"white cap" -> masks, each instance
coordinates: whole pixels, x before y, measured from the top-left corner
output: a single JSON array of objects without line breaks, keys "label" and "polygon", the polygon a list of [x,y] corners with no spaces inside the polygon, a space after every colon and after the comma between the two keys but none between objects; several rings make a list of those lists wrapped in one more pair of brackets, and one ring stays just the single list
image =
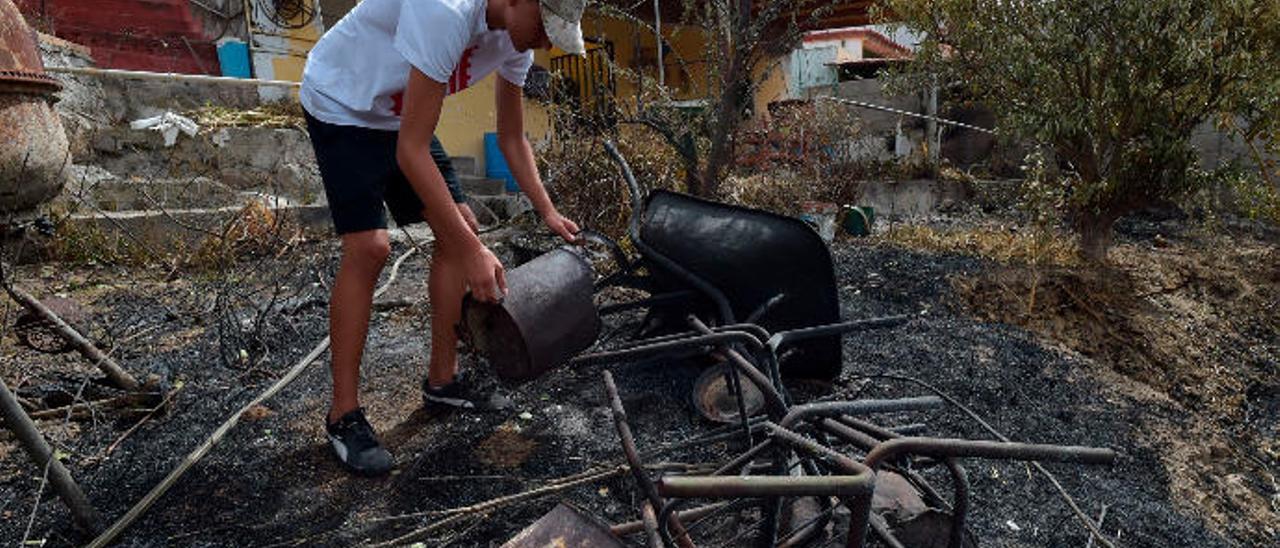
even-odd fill
[{"label": "white cap", "polygon": [[542,18],[549,41],[558,48],[572,54],[581,55],[585,54],[585,45],[580,24],[585,5],[585,0],[540,0]]}]

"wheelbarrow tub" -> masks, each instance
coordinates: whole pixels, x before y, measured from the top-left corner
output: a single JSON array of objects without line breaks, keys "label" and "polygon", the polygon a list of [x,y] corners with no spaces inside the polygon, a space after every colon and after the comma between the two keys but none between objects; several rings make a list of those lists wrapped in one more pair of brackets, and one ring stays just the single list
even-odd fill
[{"label": "wheelbarrow tub", "polygon": [[[736,321],[744,321],[756,310],[780,293],[786,297],[756,322],[772,332],[840,322],[840,311],[830,250],[814,230],[801,220],[761,210],[715,202],[675,192],[655,190],[647,197],[638,231],[645,246],[671,260],[721,291],[728,300]],[[839,335],[799,343],[792,354],[779,367],[784,377],[831,380],[841,372],[842,354]],[[661,291],[690,289],[678,274],[647,260],[654,285]],[[681,314],[679,307],[668,307],[653,313]]]}]

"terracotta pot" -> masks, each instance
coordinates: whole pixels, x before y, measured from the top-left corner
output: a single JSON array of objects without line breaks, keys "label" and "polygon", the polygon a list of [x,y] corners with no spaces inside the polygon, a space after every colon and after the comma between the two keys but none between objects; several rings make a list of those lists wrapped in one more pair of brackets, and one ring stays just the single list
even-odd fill
[{"label": "terracotta pot", "polygon": [[59,118],[51,106],[52,95],[62,87],[45,73],[37,50],[35,33],[26,23],[11,0],[0,0],[0,213],[10,220],[13,216],[31,213],[35,208],[56,196],[65,183],[70,158],[67,140]]}]

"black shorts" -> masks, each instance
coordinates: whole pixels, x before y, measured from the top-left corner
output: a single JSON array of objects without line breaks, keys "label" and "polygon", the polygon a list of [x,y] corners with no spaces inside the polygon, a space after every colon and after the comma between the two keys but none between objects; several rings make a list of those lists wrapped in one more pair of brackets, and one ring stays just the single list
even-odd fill
[{"label": "black shorts", "polygon": [[[398,132],[332,124],[318,120],[304,111],[308,131],[322,179],[335,229],[340,234],[387,228],[386,209],[390,211],[397,225],[403,226],[423,221],[423,204],[400,169],[396,156]],[[443,176],[455,203],[466,201],[451,162],[438,139],[433,136],[430,153]]]}]

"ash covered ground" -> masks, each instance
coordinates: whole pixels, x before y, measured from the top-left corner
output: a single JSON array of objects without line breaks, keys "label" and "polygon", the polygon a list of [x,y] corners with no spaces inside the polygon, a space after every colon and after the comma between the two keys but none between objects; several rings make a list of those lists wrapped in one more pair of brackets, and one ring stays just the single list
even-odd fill
[{"label": "ash covered ground", "polygon": [[[1277,409],[1265,388],[1273,385],[1280,341],[1274,324],[1243,335],[1255,361],[1248,364],[1273,380],[1242,404],[1248,420],[1206,413],[1189,400],[1100,353],[1088,355],[1038,329],[973,311],[971,280],[990,279],[1006,267],[970,257],[841,239],[833,248],[844,318],[915,313],[907,325],[846,337],[844,372],[834,385],[804,388],[809,397],[837,394],[876,397],[928,395],[926,388],[882,374],[920,378],[971,407],[1014,441],[1111,447],[1122,455],[1115,467],[1047,465],[1089,515],[1108,508],[1103,528],[1124,546],[1259,546],[1277,542],[1275,460],[1258,441],[1276,430]],[[398,464],[388,479],[349,477],[332,458],[320,424],[328,401],[327,355],[311,366],[295,384],[242,418],[242,422],[119,540],[122,546],[348,545],[386,541],[439,521],[430,514],[526,491],[588,471],[608,471],[623,462],[598,367],[562,368],[523,385],[505,387],[517,405],[505,414],[425,413],[419,400],[427,339],[426,258],[419,254],[405,263],[399,280],[376,307],[363,370],[363,405]],[[70,470],[108,521],[121,516],[229,416],[269,385],[326,335],[325,288],[335,268],[336,244],[322,241],[303,244],[287,257],[262,257],[242,278],[179,276],[166,271],[65,265],[24,266],[13,279],[43,296],[62,294],[84,305],[99,335],[115,341],[114,356],[139,378],[155,373],[174,394],[169,412],[150,419],[106,453],[141,416],[107,409],[86,419],[40,421],[45,435],[64,453]],[[684,444],[716,429],[693,411],[689,394],[700,365],[670,361],[611,365],[641,451],[650,451],[646,462],[679,465],[725,461],[741,448],[725,442]],[[1088,535],[1047,482],[1024,464],[966,461],[973,488],[969,526],[983,546],[1084,546]],[[501,544],[563,500],[609,523],[637,519],[640,496],[629,476],[616,474],[571,489],[451,522],[416,539],[429,545],[480,546]],[[41,477],[10,435],[0,439],[0,543],[45,539],[50,547],[81,543],[66,511],[47,485],[36,507]],[[110,392],[95,384],[100,374],[75,354],[45,355],[20,346],[5,332],[0,374],[28,400]],[[965,414],[951,408],[884,418],[887,424],[926,422],[928,436],[992,438]],[[742,545],[739,522],[706,529],[703,545]],[[611,318],[604,345],[624,343],[636,316]],[[1142,247],[1151,235],[1133,228],[1125,244]],[[10,303],[3,318],[7,330],[17,312]],[[1261,302],[1275,302],[1274,286],[1266,286]],[[1274,248],[1273,233],[1256,239]],[[483,365],[468,359],[463,366],[483,371]]]}]

